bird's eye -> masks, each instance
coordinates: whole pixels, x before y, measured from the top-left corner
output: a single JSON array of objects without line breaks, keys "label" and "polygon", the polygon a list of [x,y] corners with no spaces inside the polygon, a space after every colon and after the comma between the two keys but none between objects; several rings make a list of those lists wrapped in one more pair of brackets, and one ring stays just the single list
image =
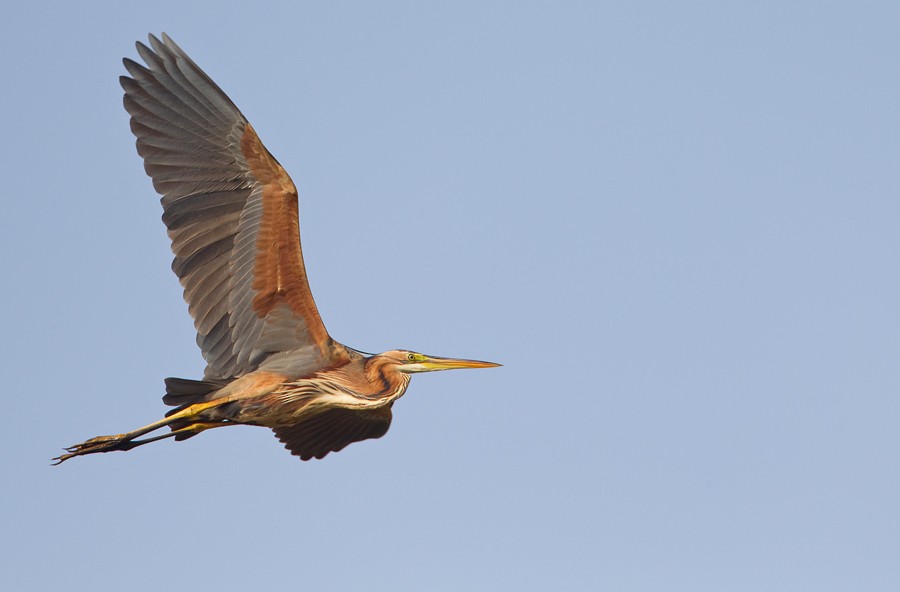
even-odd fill
[{"label": "bird's eye", "polygon": [[409,361],[413,361],[416,359],[415,354],[411,353],[408,353],[407,356],[407,360]]}]

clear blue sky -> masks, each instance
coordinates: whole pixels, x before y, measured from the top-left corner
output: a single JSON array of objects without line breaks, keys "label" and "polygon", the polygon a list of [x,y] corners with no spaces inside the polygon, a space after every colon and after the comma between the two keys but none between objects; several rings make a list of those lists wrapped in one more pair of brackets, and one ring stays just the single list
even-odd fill
[{"label": "clear blue sky", "polygon": [[[0,588],[7,590],[181,589],[759,591],[900,590],[900,194],[900,6],[893,2],[292,2],[158,2],[147,3],[12,3],[4,9],[1,159],[4,171],[3,407]],[[290,456],[266,429],[234,428],[49,467],[61,448],[92,436],[131,429],[160,417],[164,376],[200,377],[203,365],[171,263],[158,200],[135,152],[117,79],[136,39],[166,31],[233,97],[301,191],[301,231],[312,288],[327,328],[338,340],[369,352],[399,348],[502,362],[502,369],[416,376],[386,437],[307,464]]]}]

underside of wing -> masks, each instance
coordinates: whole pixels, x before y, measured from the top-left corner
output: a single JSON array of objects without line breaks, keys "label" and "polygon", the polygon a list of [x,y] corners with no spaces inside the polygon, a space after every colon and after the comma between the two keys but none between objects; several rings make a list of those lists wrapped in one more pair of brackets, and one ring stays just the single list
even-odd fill
[{"label": "underside of wing", "polygon": [[361,411],[345,409],[330,409],[319,413],[296,425],[273,430],[276,436],[292,454],[306,460],[323,458],[330,452],[337,452],[354,442],[382,437],[388,430],[392,419],[390,405],[378,409]]},{"label": "underside of wing", "polygon": [[124,64],[131,77],[121,76],[125,108],[130,114],[138,151],[158,193],[162,194],[163,216],[175,255],[173,269],[179,278],[196,327],[198,343],[207,362],[206,379],[225,379],[251,372],[273,353],[289,351],[299,373],[327,365],[332,343],[318,313],[308,285],[300,245],[297,190],[286,172],[267,150],[243,115],[222,90],[165,34],[161,41],[150,35],[150,46],[136,45],[146,67],[126,58]]}]

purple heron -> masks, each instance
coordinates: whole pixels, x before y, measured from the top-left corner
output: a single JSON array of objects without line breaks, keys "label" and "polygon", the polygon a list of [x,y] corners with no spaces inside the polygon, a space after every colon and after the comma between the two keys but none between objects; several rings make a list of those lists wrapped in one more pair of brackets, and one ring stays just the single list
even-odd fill
[{"label": "purple heron", "polygon": [[[167,378],[164,403],[174,407],[163,419],[123,434],[96,437],[71,447],[54,461],[58,464],[72,457],[103,452],[124,451],[169,437],[184,440],[212,428],[241,424],[269,427],[290,452],[304,460],[321,458],[354,442],[384,436],[392,420],[392,404],[405,393],[413,373],[464,368],[488,368],[499,364],[472,360],[442,358],[400,349],[370,356],[334,341],[326,330],[310,292],[300,246],[297,190],[287,173],[263,145],[250,123],[217,85],[164,33],[161,40],[151,35],[148,46],[137,42],[137,50],[147,67],[127,58],[123,61],[129,75],[120,78],[138,152],[161,198],[163,217],[175,256],[172,267],[181,283],[197,333],[197,341],[207,364],[203,380]],[[170,430],[154,436],[144,436],[162,428]]]}]

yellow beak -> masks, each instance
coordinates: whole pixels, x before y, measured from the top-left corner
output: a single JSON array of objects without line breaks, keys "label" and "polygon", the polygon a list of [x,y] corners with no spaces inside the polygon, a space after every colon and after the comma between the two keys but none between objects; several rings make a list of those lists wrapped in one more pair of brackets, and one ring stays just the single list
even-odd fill
[{"label": "yellow beak", "polygon": [[474,368],[488,368],[501,366],[501,364],[490,362],[473,360],[432,357],[428,357],[426,360],[406,365],[400,369],[409,372],[424,372],[457,369]]}]

